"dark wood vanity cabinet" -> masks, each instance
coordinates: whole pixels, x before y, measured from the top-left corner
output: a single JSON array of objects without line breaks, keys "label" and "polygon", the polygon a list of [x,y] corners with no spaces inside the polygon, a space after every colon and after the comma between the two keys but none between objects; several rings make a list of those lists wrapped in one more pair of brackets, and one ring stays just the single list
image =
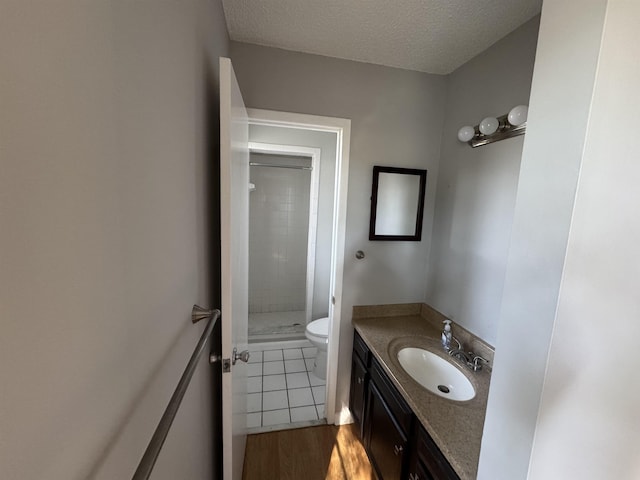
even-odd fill
[{"label": "dark wood vanity cabinet", "polygon": [[380,480],[460,480],[456,474],[392,383],[377,360],[373,357],[357,332],[354,336],[354,347],[352,361],[350,407],[352,415],[360,427],[361,436],[367,453]]}]

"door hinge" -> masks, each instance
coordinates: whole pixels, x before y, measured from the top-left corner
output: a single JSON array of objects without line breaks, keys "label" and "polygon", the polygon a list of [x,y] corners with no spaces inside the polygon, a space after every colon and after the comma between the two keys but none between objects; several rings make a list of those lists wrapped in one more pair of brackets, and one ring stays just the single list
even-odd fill
[{"label": "door hinge", "polygon": [[335,296],[332,296],[331,299],[332,304],[335,305],[336,301]]}]

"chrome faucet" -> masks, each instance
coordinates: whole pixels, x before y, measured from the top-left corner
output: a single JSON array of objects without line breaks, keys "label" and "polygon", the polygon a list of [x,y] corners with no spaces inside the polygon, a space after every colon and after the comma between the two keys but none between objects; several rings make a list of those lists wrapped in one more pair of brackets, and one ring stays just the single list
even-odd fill
[{"label": "chrome faucet", "polygon": [[[489,361],[471,351],[465,352],[460,342],[456,339],[458,345],[458,349],[450,349],[448,352],[449,355],[460,360],[470,369],[475,372],[476,372],[482,369],[483,365],[489,365]],[[489,366],[489,370],[491,370]]]},{"label": "chrome faucet", "polygon": [[457,358],[464,362],[464,363],[468,365],[471,361],[470,357],[467,353],[466,354],[462,348],[457,348],[459,349],[452,349],[448,351],[449,355],[455,358]]},{"label": "chrome faucet", "polygon": [[[452,333],[450,320],[444,320],[445,326],[442,335],[442,344],[449,356],[457,358],[464,363],[464,365],[473,371],[476,372],[482,369],[483,364],[489,365],[489,361],[471,351],[465,352],[462,344]],[[451,346],[452,340],[456,342],[458,348],[452,348]]]},{"label": "chrome faucet", "polygon": [[[482,369],[482,364],[489,365],[489,361],[486,359],[478,355],[474,355],[472,362],[472,367],[473,371],[477,371]],[[488,367],[489,369],[490,371],[490,367]]]}]

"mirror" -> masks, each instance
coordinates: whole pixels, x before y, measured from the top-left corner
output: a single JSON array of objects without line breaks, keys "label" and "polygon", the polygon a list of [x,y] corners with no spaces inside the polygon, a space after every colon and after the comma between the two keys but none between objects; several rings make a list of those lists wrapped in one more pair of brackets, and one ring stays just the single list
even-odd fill
[{"label": "mirror", "polygon": [[420,241],[422,227],[427,170],[391,167],[373,166],[373,175],[369,240],[404,241]]}]

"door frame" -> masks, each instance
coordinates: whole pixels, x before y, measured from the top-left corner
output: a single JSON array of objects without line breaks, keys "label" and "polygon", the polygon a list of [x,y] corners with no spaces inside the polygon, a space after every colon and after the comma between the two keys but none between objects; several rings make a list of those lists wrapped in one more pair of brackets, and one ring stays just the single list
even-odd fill
[{"label": "door frame", "polygon": [[316,239],[318,215],[320,168],[321,149],[317,148],[280,144],[275,144],[260,142],[250,142],[248,143],[250,153],[257,153],[279,155],[277,154],[311,158],[311,169],[309,199],[308,231],[307,248],[307,258],[305,302],[305,324],[311,322],[315,274],[316,252]]},{"label": "door frame", "polygon": [[301,129],[335,133],[337,138],[336,151],[336,165],[334,199],[330,291],[331,298],[329,304],[329,337],[326,390],[325,412],[328,423],[338,423],[339,417],[336,413],[336,399],[338,374],[339,333],[342,320],[341,316],[344,268],[348,183],[351,121],[349,119],[258,109],[247,108],[249,124]]}]

